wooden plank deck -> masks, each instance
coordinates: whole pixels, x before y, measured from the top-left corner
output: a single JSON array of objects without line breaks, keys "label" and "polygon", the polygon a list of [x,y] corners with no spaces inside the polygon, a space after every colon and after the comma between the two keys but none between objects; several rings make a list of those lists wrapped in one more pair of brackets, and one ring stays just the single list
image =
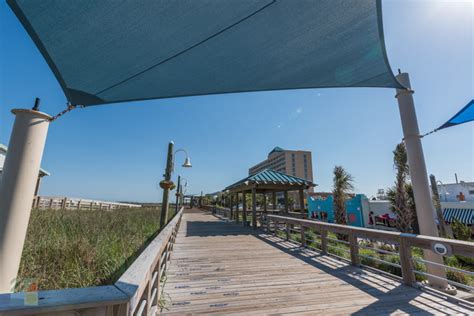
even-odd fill
[{"label": "wooden plank deck", "polygon": [[187,210],[184,215],[174,248],[164,291],[168,304],[162,315],[218,314],[223,315],[314,315],[318,314],[331,315],[345,315],[350,314],[363,315],[416,314],[424,315],[441,314],[473,315],[474,311],[469,307],[450,302],[441,295],[401,285],[396,279],[351,266],[346,263],[297,246],[282,239],[251,230],[199,210]]}]

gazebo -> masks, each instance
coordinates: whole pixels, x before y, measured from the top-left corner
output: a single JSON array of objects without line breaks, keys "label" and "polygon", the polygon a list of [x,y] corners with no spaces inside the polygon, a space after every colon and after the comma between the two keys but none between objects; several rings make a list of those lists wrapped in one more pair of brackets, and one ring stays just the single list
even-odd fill
[{"label": "gazebo", "polygon": [[[304,190],[308,189],[315,186],[315,184],[307,180],[269,169],[266,169],[255,174],[238,181],[224,189],[230,194],[230,205],[231,215],[238,223],[239,219],[239,193],[243,194],[243,208],[242,217],[244,226],[247,222],[247,207],[245,201],[245,195],[249,193],[252,195],[252,228],[257,229],[257,222],[256,213],[257,205],[256,194],[263,194],[263,211],[267,214],[267,195],[271,193],[272,197],[272,206],[276,207],[276,194],[280,192],[284,193],[284,210],[287,214],[289,210],[289,205],[288,192],[293,191],[298,191],[301,214],[304,217]],[[235,200],[236,212],[233,212],[234,202]]]}]

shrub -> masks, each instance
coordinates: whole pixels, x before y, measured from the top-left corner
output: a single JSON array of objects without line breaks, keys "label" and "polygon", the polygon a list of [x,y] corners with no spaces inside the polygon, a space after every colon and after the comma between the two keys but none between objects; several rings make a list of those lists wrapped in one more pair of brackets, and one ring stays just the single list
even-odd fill
[{"label": "shrub", "polygon": [[470,281],[470,278],[465,274],[461,272],[448,270],[447,273],[447,277],[448,279],[462,284],[469,285]]},{"label": "shrub", "polygon": [[455,239],[469,241],[471,235],[470,230],[468,226],[464,224],[456,218],[455,218],[452,224],[452,228]]}]

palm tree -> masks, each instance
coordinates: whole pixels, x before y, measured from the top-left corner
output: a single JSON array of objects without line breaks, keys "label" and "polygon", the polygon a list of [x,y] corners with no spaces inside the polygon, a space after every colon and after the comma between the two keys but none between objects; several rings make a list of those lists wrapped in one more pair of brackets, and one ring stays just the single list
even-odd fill
[{"label": "palm tree", "polygon": [[334,211],[336,223],[341,224],[346,224],[346,215],[345,202],[348,197],[350,193],[354,188],[352,182],[353,184],[353,177],[341,166],[335,166],[333,173],[334,173],[333,182],[333,187]]},{"label": "palm tree", "polygon": [[408,181],[409,175],[409,171],[406,148],[403,142],[398,144],[393,152],[394,156],[394,166],[397,171],[395,186],[388,190],[388,196],[392,206],[392,211],[397,215],[396,224],[399,231],[406,233],[413,233],[416,229],[416,212],[411,185]]}]

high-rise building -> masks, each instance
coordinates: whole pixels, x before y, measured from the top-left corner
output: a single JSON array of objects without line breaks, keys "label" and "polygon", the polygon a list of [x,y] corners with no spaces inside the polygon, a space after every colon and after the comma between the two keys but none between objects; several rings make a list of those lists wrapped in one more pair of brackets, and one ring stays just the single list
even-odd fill
[{"label": "high-rise building", "polygon": [[290,150],[286,150],[276,146],[268,155],[267,159],[257,164],[249,169],[249,175],[255,174],[265,169],[270,169],[308,180],[313,182],[312,156],[310,151]]}]

